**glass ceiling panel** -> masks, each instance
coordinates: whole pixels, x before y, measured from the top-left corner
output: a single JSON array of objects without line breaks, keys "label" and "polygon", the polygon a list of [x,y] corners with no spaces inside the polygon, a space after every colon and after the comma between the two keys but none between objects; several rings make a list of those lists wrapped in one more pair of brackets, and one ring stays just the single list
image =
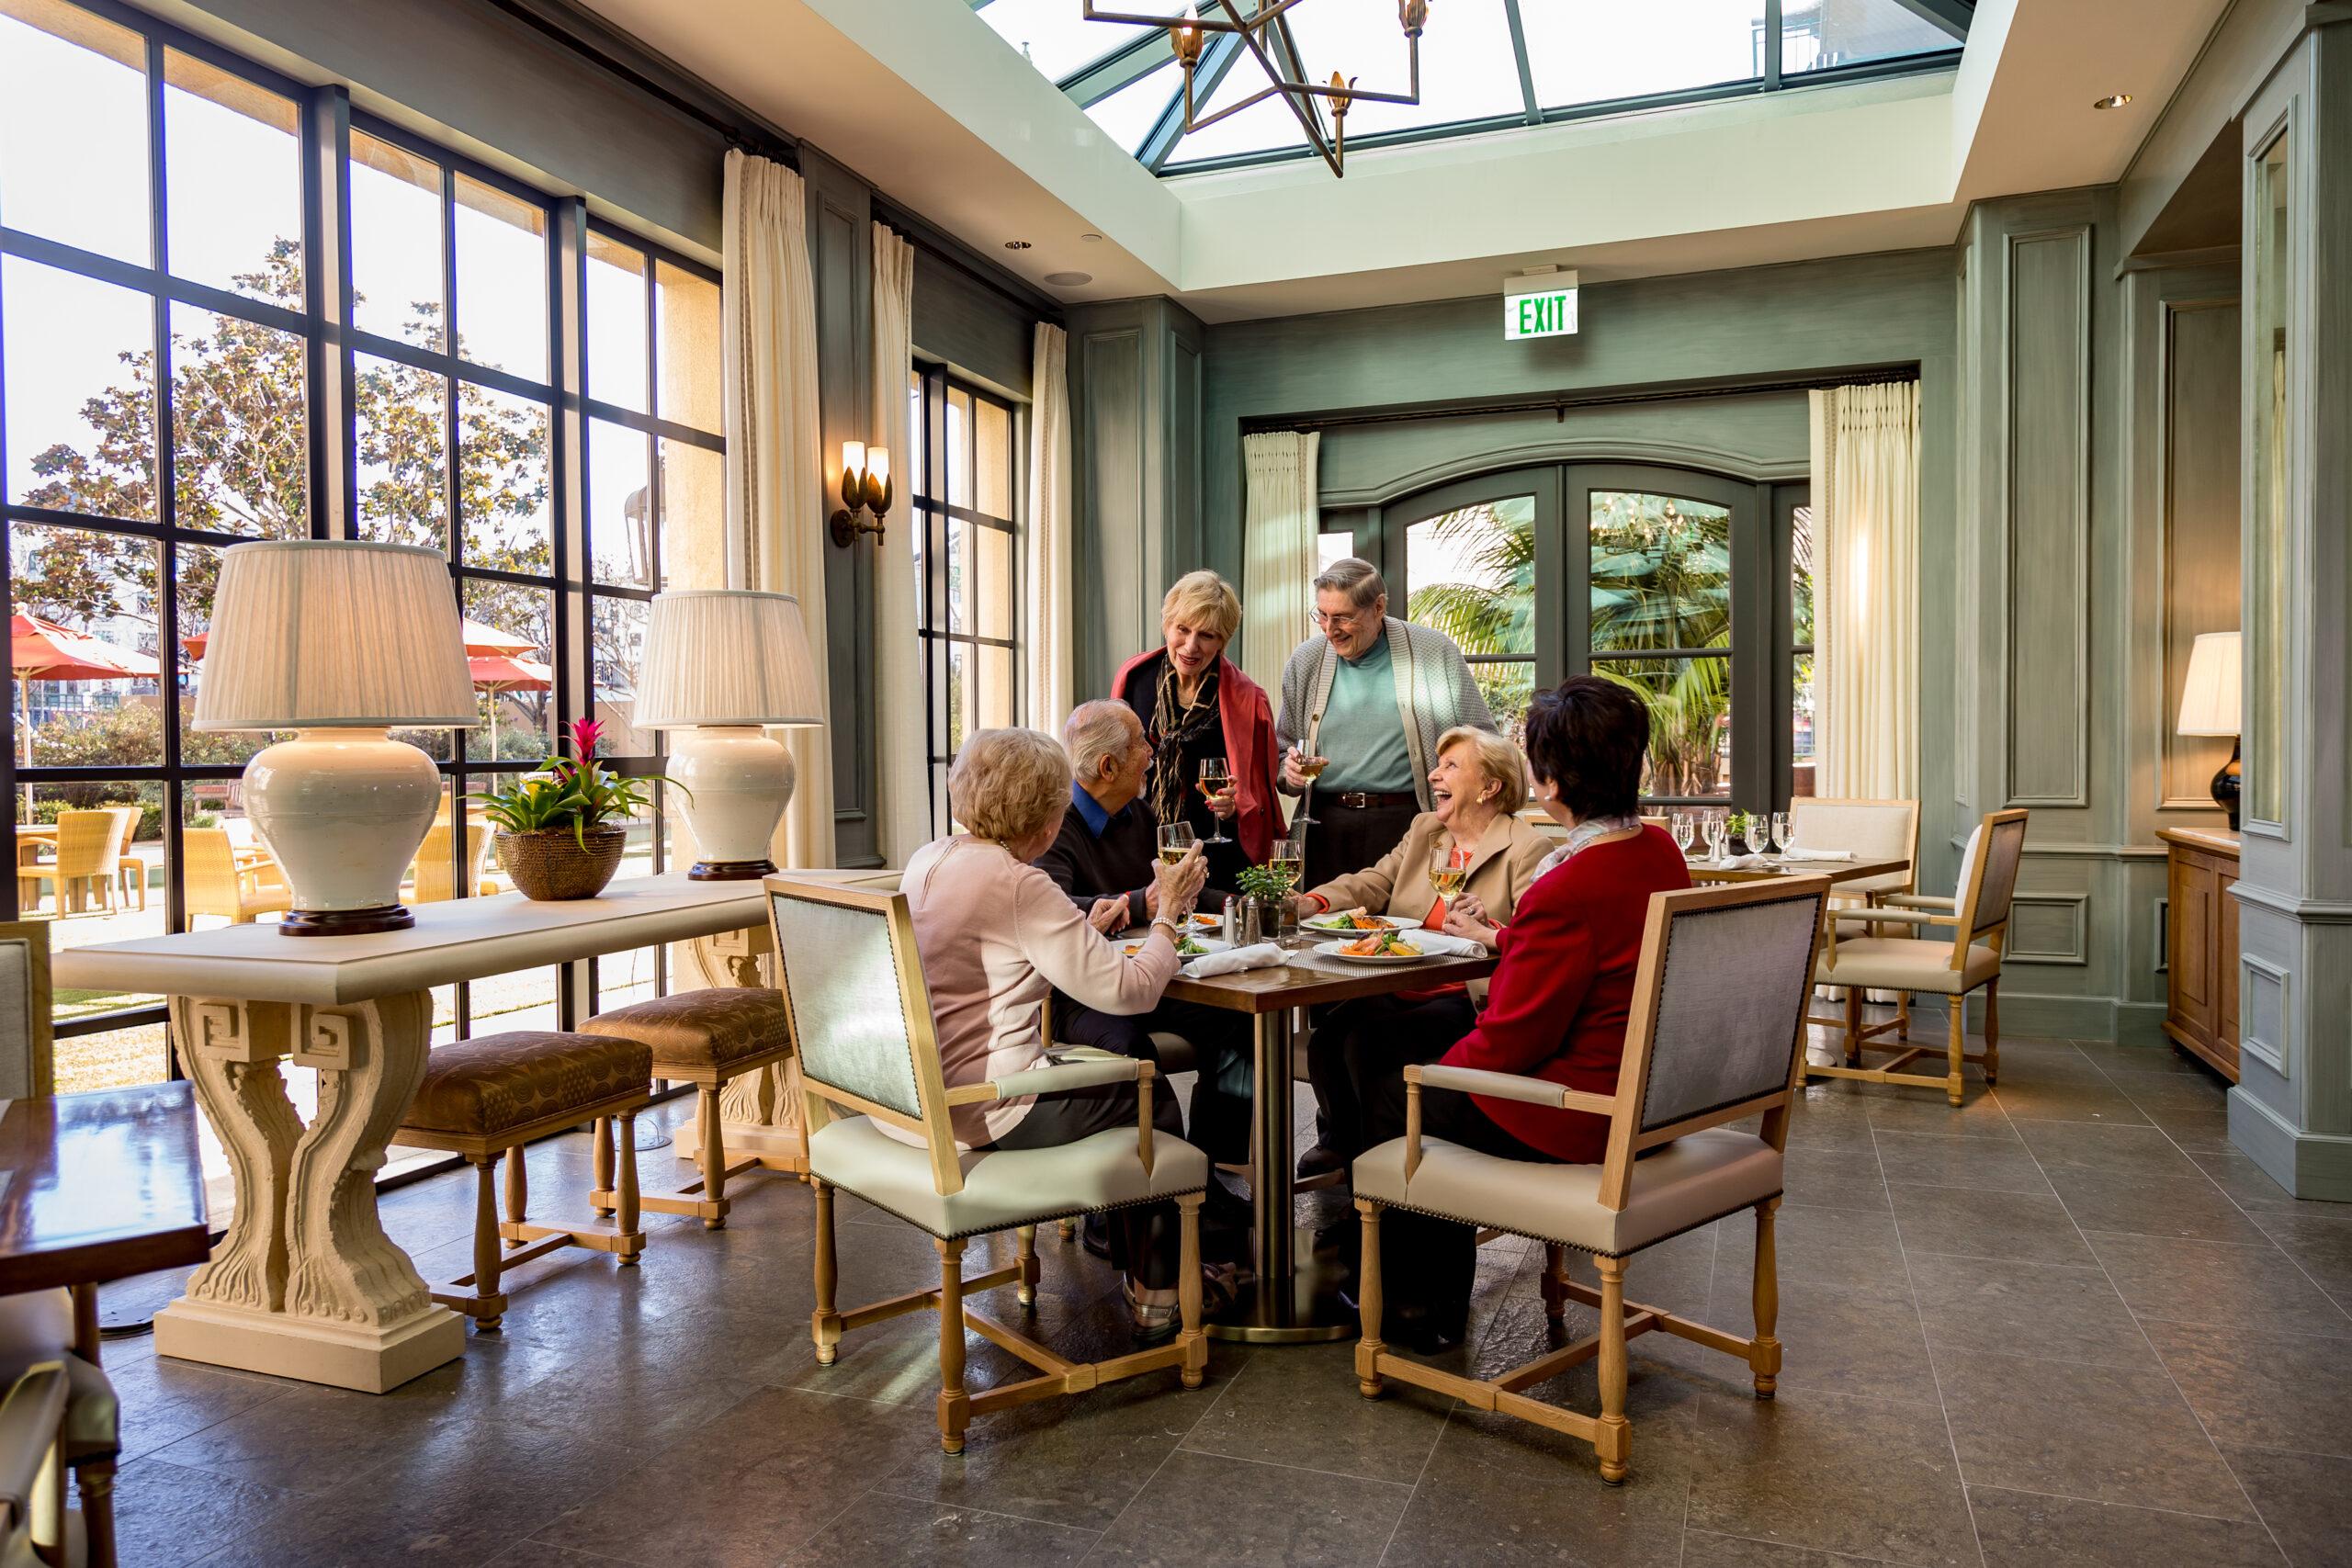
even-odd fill
[{"label": "glass ceiling panel", "polygon": [[[1023,51],[1042,74],[1057,82],[1135,41],[1144,32],[1140,27],[1121,27],[1085,21],[1078,0],[991,0],[978,14],[1016,51]],[[1180,0],[1146,0],[1131,5],[1123,0],[1120,9],[1156,14],[1164,10],[1171,14],[1182,8]]]},{"label": "glass ceiling panel", "polygon": [[[1346,120],[1351,140],[1386,132],[1524,114],[1513,45],[1502,0],[1445,0],[1434,5],[1421,43],[1421,101],[1417,107],[1364,101],[1351,107]],[[1358,79],[1360,88],[1401,93],[1409,85],[1406,48],[1395,5],[1374,0],[1312,0],[1289,15],[1307,80],[1326,83],[1335,70]],[[1254,62],[1242,61],[1235,71],[1254,70]],[[1522,0],[1522,11],[1544,8],[1544,0],[1531,7]]]},{"label": "glass ceiling panel", "polygon": [[1622,0],[1547,0],[1521,7],[1538,104],[1546,108],[1609,101],[1754,79],[1762,75],[1763,0],[1677,0],[1671,5],[1627,5]]},{"label": "glass ceiling panel", "polygon": [[1792,74],[1871,61],[1944,51],[1958,47],[1961,40],[1891,0],[1786,0],[1783,11],[1782,73]]},{"label": "glass ceiling panel", "polygon": [[[1272,96],[1228,118],[1181,138],[1170,161],[1170,166],[1222,157],[1306,146],[1306,139],[1295,114],[1280,96]],[[1269,85],[1264,72],[1246,53],[1235,62],[1206,106],[1198,111],[1202,118]]]},{"label": "glass ceiling panel", "polygon": [[1181,91],[1182,82],[1178,67],[1171,62],[1088,107],[1085,112],[1112,140],[1130,152],[1136,152],[1163,111]]}]

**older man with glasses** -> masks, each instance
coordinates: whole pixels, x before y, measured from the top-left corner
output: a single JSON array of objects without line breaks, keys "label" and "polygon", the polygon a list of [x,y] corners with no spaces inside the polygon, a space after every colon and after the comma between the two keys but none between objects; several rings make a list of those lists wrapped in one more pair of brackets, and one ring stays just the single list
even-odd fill
[{"label": "older man with glasses", "polygon": [[1298,795],[1312,786],[1304,885],[1313,886],[1373,864],[1402,838],[1419,813],[1432,810],[1428,774],[1435,764],[1439,738],[1455,727],[1498,728],[1458,647],[1442,632],[1389,616],[1386,586],[1375,567],[1351,557],[1331,563],[1313,581],[1320,635],[1308,637],[1285,661],[1276,742],[1283,754],[1279,787]]}]

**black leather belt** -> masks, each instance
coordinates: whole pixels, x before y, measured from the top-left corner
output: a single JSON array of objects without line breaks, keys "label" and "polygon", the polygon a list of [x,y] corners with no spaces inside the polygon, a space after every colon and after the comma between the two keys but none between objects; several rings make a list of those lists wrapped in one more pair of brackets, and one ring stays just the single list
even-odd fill
[{"label": "black leather belt", "polygon": [[1419,796],[1411,792],[1391,793],[1351,791],[1341,791],[1324,796],[1324,802],[1352,809],[1409,806],[1419,809]]}]

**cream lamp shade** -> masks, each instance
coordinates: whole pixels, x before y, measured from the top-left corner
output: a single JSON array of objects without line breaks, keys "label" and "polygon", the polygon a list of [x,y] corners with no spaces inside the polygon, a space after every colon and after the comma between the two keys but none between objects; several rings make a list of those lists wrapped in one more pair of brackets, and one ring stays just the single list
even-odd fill
[{"label": "cream lamp shade", "polygon": [[748,880],[775,871],[770,847],[797,781],[790,753],[764,727],[817,727],[825,721],[823,674],[812,654],[797,600],[789,595],[747,591],[696,590],[666,592],[653,598],[631,721],[638,728],[673,731],[667,776],[679,785],[679,809],[700,856],[687,874],[695,880]]},{"label": "cream lamp shade", "polygon": [[447,558],[437,551],[417,547],[343,541],[275,541],[235,545],[223,553],[192,725],[200,731],[473,726],[480,721]]},{"label": "cream lamp shade", "polygon": [[824,723],[824,700],[798,603],[792,595],[746,591],[676,590],[653,598],[631,722],[639,728],[673,729],[704,727],[816,727]]},{"label": "cream lamp shade", "polygon": [[291,888],[291,908],[277,929],[292,937],[351,935],[408,928],[414,919],[398,901],[403,872],[417,852],[445,788],[435,762],[414,745],[390,738],[389,728],[462,728],[480,722],[447,558],[428,548],[353,541],[273,541],[234,545],[222,557],[192,726],[200,731],[293,730],[250,759],[242,780],[243,807]]},{"label": "cream lamp shade", "polygon": [[2239,736],[2241,715],[2241,633],[2233,631],[2200,634],[2194,641],[2177,725],[2177,733],[2187,736]]}]

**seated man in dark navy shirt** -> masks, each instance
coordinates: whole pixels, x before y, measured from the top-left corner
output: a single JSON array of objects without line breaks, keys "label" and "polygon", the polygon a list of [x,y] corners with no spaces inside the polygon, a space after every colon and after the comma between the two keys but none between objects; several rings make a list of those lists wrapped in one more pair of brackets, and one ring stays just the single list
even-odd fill
[{"label": "seated man in dark navy shirt", "polygon": [[[1155,914],[1152,867],[1157,852],[1157,824],[1141,798],[1153,751],[1131,706],[1114,699],[1084,703],[1072,713],[1063,734],[1076,781],[1061,829],[1054,844],[1034,863],[1060,886],[1107,938],[1134,928],[1140,934]],[[1180,1002],[1163,1002],[1149,1014],[1124,1017],[1102,1013],[1057,993],[1052,1003],[1055,1039],[1157,1061],[1150,1036],[1154,1031],[1180,1034],[1192,1043],[1200,1059],[1188,1138],[1217,1160],[1233,1163],[1247,1159],[1249,1100],[1218,1087],[1218,1076],[1246,1081],[1239,1069],[1248,1060],[1250,1040],[1246,1015]]]}]

